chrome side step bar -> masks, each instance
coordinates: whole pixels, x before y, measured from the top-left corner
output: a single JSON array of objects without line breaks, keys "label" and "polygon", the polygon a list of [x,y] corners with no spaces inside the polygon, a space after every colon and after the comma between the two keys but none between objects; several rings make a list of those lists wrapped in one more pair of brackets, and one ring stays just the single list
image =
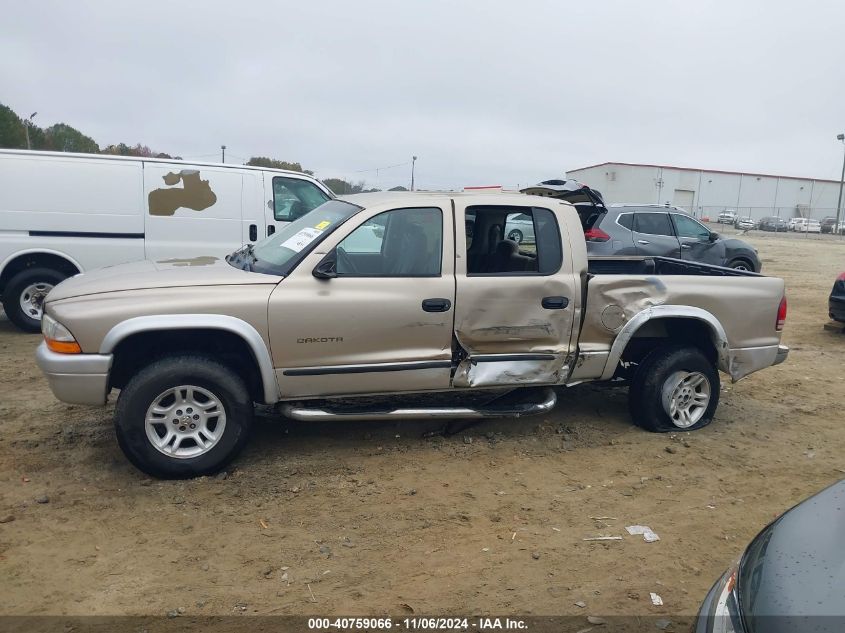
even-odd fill
[{"label": "chrome side step bar", "polygon": [[460,407],[400,408],[386,410],[356,411],[345,412],[341,409],[335,410],[308,408],[284,403],[280,406],[281,413],[288,418],[300,421],[359,421],[436,419],[521,417],[546,413],[553,409],[556,404],[557,396],[553,389],[547,388],[542,393],[542,401],[535,403],[527,403],[495,406],[495,402],[485,407],[473,408]]}]

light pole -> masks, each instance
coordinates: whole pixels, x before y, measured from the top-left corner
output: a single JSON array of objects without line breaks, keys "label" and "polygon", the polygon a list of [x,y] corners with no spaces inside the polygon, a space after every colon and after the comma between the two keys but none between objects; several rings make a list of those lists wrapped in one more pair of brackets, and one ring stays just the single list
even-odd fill
[{"label": "light pole", "polygon": [[225,155],[226,145],[221,145],[222,156],[221,161],[223,163],[225,163]]},{"label": "light pole", "polygon": [[412,159],[412,164],[411,179],[410,190],[414,192],[415,184],[415,163],[417,159],[417,156],[413,156]]},{"label": "light pole", "polygon": [[27,150],[31,150],[31,141],[30,136],[29,129],[32,124],[32,120],[37,114],[37,112],[33,112],[28,119],[24,120],[25,133],[27,146]]},{"label": "light pole", "polygon": [[[845,153],[843,156],[843,164],[841,177],[837,207],[837,212],[835,229],[836,233],[841,233],[840,228],[840,221],[842,208],[843,186],[845,183]],[[845,134],[841,133],[837,135],[837,140],[841,141],[845,146]]]}]

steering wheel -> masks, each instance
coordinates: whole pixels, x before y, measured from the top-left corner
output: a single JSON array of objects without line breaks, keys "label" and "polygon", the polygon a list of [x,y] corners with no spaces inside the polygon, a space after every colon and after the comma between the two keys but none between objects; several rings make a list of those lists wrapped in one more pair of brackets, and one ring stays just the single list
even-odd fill
[{"label": "steering wheel", "polygon": [[359,272],[355,266],[352,259],[342,247],[336,247],[336,256],[337,262],[336,269],[338,272],[357,273]]}]

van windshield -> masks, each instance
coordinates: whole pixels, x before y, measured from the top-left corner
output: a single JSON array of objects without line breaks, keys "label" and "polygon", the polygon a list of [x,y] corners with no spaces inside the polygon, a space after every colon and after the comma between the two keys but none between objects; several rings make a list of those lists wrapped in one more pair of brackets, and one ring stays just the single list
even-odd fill
[{"label": "van windshield", "polygon": [[227,256],[226,261],[232,266],[246,270],[283,276],[289,274],[296,264],[324,239],[354,214],[361,210],[361,207],[339,200],[330,200],[283,227],[275,233],[256,243],[248,245]]}]

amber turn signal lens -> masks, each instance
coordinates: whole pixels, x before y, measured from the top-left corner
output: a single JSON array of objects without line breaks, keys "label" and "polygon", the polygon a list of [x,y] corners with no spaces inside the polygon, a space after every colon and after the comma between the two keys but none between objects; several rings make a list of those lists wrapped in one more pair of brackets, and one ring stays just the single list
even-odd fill
[{"label": "amber turn signal lens", "polygon": [[82,351],[79,345],[76,341],[68,342],[53,340],[45,337],[45,339],[47,346],[50,350],[58,353],[69,354],[80,354]]}]

